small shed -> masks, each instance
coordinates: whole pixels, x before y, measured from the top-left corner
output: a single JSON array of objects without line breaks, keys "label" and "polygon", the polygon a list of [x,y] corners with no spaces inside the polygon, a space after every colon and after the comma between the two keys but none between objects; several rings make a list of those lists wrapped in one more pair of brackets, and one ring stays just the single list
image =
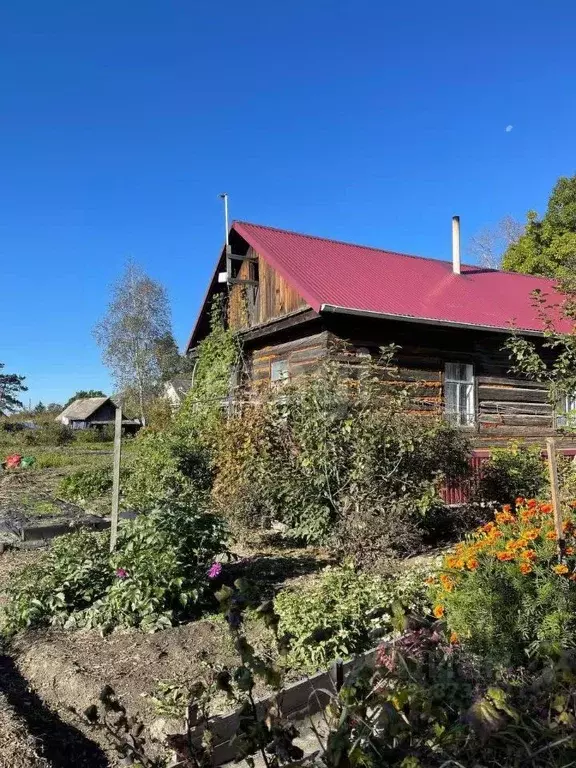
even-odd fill
[{"label": "small shed", "polygon": [[[78,399],[66,407],[62,413],[57,416],[55,420],[75,430],[79,430],[88,428],[99,429],[109,425],[113,425],[115,420],[116,405],[112,399],[108,397]],[[124,432],[135,433],[142,425],[138,419],[123,419],[122,424]]]}]

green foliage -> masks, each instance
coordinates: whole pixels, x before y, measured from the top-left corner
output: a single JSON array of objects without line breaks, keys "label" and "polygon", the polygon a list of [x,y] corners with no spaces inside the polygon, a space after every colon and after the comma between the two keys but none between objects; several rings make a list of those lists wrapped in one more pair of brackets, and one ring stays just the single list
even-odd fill
[{"label": "green foliage", "polygon": [[62,498],[79,504],[83,504],[97,498],[112,490],[112,471],[111,467],[98,467],[90,469],[79,470],[63,478],[59,486],[58,493]]},{"label": "green foliage", "polygon": [[410,389],[402,389],[393,381],[394,371],[390,361],[394,350],[386,350],[381,360],[364,365],[355,378],[346,378],[338,364],[327,363],[316,373],[282,389],[282,398],[272,397],[263,403],[249,404],[222,425],[215,451],[216,478],[212,497],[217,506],[248,527],[278,519],[288,527],[289,534],[310,542],[332,540],[342,552],[372,563],[391,551],[411,552],[420,544],[422,518],[439,503],[438,489],[445,475],[453,477],[467,473],[467,444],[459,431],[439,419],[409,413],[412,403]]},{"label": "green foliage", "polygon": [[24,385],[25,377],[19,375],[1,373],[6,364],[0,362],[0,415],[11,413],[19,408],[22,408],[22,404],[18,399],[18,395],[22,392],[27,391],[27,387]]},{"label": "green foliage", "polygon": [[154,631],[177,622],[199,610],[207,596],[208,583],[207,574],[210,563],[224,548],[224,527],[218,518],[179,508],[171,510],[155,510],[121,526],[117,548],[113,554],[109,554],[109,535],[80,532],[57,538],[40,562],[24,571],[11,582],[8,592],[9,601],[5,613],[4,630],[9,633],[31,626],[53,625],[69,627],[100,627],[106,632],[118,627],[139,627],[146,631]]},{"label": "green foliage", "polygon": [[546,486],[547,480],[546,468],[541,456],[541,446],[531,446],[512,441],[507,448],[495,448],[491,450],[489,460],[482,465],[482,476],[479,484],[478,493],[480,499],[501,504],[512,504],[517,497],[532,498],[540,496]]},{"label": "green foliage", "polygon": [[94,398],[101,397],[106,397],[105,393],[99,390],[94,390],[78,390],[67,400],[62,409],[66,408],[69,405],[78,399]]},{"label": "green foliage", "polygon": [[198,440],[197,433],[180,429],[181,422],[177,419],[165,430],[157,431],[148,429],[135,439],[135,457],[130,471],[123,484],[123,498],[128,506],[141,510],[175,503],[182,504],[205,505],[211,481],[211,473],[208,453]]},{"label": "green foliage", "polygon": [[406,614],[423,612],[427,603],[423,571],[419,569],[386,578],[357,571],[350,566],[326,569],[319,578],[309,583],[281,591],[275,599],[274,607],[280,618],[279,630],[291,637],[291,649],[288,662],[299,669],[314,670],[324,668],[338,657],[346,658],[372,647],[378,638],[392,634],[395,629],[404,628]]},{"label": "green foliage", "polygon": [[182,407],[161,429],[146,429],[139,434],[134,443],[134,465],[124,489],[126,502],[137,509],[148,509],[157,505],[171,504],[174,500],[180,503],[206,504],[212,480],[212,450],[223,415],[222,403],[229,393],[231,372],[238,358],[237,343],[232,333],[223,326],[221,304],[215,304],[212,315],[212,331],[200,344],[195,377],[195,384]]},{"label": "green foliage", "polygon": [[91,428],[74,431],[74,438],[75,442],[84,445],[89,445],[99,443],[104,443],[113,441],[114,435],[114,427],[111,425],[105,425],[101,428]]},{"label": "green foliage", "polygon": [[[573,396],[576,391],[576,333],[574,329],[576,321],[576,279],[571,276],[561,280],[559,285],[565,297],[558,308],[557,298],[552,298],[539,291],[533,291],[533,302],[544,329],[544,340],[535,342],[515,333],[505,342],[504,349],[509,353],[512,363],[512,371],[527,378],[547,385],[549,400],[554,412],[564,412],[563,403],[566,396]],[[566,429],[573,429],[573,414],[567,414]],[[572,330],[566,331],[559,330],[561,322]]]},{"label": "green foliage", "polygon": [[561,277],[573,268],[576,261],[576,176],[559,178],[551,194],[545,215],[540,220],[534,211],[528,212],[527,223],[524,234],[516,242],[511,244],[504,255],[502,265],[504,269],[531,274],[552,277]]},{"label": "green foliage", "polygon": [[565,512],[564,525],[567,546],[562,563],[558,563],[558,551],[550,504],[529,500],[518,504],[515,514],[507,507],[495,516],[495,521],[485,525],[446,558],[438,583],[431,588],[436,600],[435,615],[445,617],[449,627],[465,646],[497,666],[511,663],[524,664],[529,656],[556,656],[565,649],[574,646],[574,634],[576,630],[576,574],[574,526],[572,513]]}]

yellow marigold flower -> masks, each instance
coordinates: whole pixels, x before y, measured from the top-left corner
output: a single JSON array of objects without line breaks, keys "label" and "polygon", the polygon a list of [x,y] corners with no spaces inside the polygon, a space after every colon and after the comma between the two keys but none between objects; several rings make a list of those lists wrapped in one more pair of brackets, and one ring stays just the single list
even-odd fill
[{"label": "yellow marigold flower", "polygon": [[526,531],[525,531],[523,535],[525,539],[530,540],[535,540],[540,534],[540,530],[538,529],[531,529]]},{"label": "yellow marigold flower", "polygon": [[522,552],[520,556],[522,560],[531,561],[533,561],[537,559],[537,555],[535,551],[530,549],[523,552]]},{"label": "yellow marigold flower", "polygon": [[450,637],[450,642],[451,644],[455,644],[458,642],[459,638],[457,633],[453,631],[452,630]]},{"label": "yellow marigold flower", "polygon": [[495,519],[498,524],[502,524],[511,523],[515,522],[515,517],[509,512],[502,512],[495,515]]},{"label": "yellow marigold flower", "polygon": [[459,559],[457,556],[449,556],[446,560],[446,565],[450,568],[455,568],[457,563]]},{"label": "yellow marigold flower", "polygon": [[520,572],[524,575],[526,575],[532,572],[532,566],[528,563],[522,563],[520,566]]},{"label": "yellow marigold flower", "polygon": [[479,562],[476,558],[472,558],[467,561],[466,565],[467,565],[468,569],[473,570],[477,569],[479,566]]},{"label": "yellow marigold flower", "polygon": [[445,609],[444,606],[440,605],[436,605],[433,610],[433,614],[435,617],[439,619],[443,617],[445,613]]},{"label": "yellow marigold flower", "polygon": [[567,565],[563,564],[559,564],[553,567],[554,572],[561,575],[565,574],[569,572],[569,569]]},{"label": "yellow marigold flower", "polygon": [[549,531],[546,535],[546,539],[551,540],[555,540],[557,537],[555,531]]}]

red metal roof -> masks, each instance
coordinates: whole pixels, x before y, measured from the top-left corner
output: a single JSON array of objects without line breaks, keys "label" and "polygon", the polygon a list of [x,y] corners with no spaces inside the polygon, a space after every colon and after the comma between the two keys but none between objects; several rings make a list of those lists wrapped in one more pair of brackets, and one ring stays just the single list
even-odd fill
[{"label": "red metal roof", "polygon": [[512,325],[523,331],[542,331],[542,325],[532,304],[531,292],[538,288],[558,302],[562,297],[556,293],[554,281],[544,278],[463,265],[459,275],[452,272],[452,262],[403,254],[340,242],[244,222],[235,222],[232,227],[286,279],[294,286],[313,309],[319,312],[333,309],[427,321],[509,330]]}]

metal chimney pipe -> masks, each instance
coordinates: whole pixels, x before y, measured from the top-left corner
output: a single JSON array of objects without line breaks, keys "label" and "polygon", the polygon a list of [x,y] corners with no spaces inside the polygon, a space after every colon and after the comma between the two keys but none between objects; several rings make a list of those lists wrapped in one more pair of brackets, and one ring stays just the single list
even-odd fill
[{"label": "metal chimney pipe", "polygon": [[453,274],[461,274],[460,238],[460,216],[452,216],[452,252]]}]

